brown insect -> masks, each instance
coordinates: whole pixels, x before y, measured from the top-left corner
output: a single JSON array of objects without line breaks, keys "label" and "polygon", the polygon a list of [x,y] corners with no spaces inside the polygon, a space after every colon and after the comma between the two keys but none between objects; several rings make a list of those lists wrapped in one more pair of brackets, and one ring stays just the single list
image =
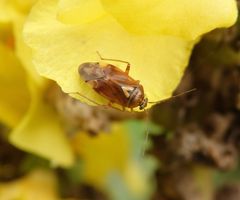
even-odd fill
[{"label": "brown insect", "polygon": [[109,104],[110,106],[114,103],[121,105],[124,111],[125,107],[132,109],[139,106],[140,110],[144,109],[147,105],[148,101],[144,94],[144,89],[140,82],[141,81],[136,80],[129,76],[130,67],[130,63],[125,61],[113,59],[108,59],[104,58],[97,52],[101,59],[102,60],[115,61],[122,62],[127,64],[126,70],[124,71],[115,66],[111,64],[101,64],[98,62],[90,62],[84,63],[80,65],[78,70],[81,77],[84,81],[92,85],[93,89],[99,94],[109,100]]},{"label": "brown insect", "polygon": [[[182,93],[160,101],[156,102],[149,102],[144,93],[144,89],[139,80],[133,79],[129,74],[130,68],[130,64],[129,62],[116,59],[110,59],[104,58],[97,52],[101,60],[114,61],[125,63],[127,64],[125,71],[124,71],[113,65],[108,63],[104,64],[100,64],[99,62],[88,62],[84,63],[79,66],[78,71],[82,79],[87,83],[91,85],[96,92],[105,98],[109,100],[109,106],[113,107],[112,106],[113,102],[122,106],[124,111],[126,107],[132,109],[138,106],[140,110],[145,109],[148,103],[159,103],[182,95],[195,90],[195,89],[190,90]],[[90,99],[79,93],[78,94],[92,102],[98,105],[100,105]],[[148,139],[148,135],[149,131],[147,129],[146,136],[146,143]],[[144,145],[142,154],[144,155],[146,145]],[[147,114],[148,117],[148,111]]]},{"label": "brown insect", "polygon": [[[109,100],[109,105],[111,108],[113,103],[123,106],[122,107],[124,111],[126,107],[132,109],[138,106],[140,110],[144,110],[148,103],[158,103],[166,100],[167,99],[157,102],[148,102],[148,98],[146,98],[144,93],[144,89],[139,80],[133,79],[129,74],[130,68],[130,64],[129,62],[116,59],[110,59],[104,58],[97,52],[101,60],[114,61],[125,63],[127,64],[125,71],[123,71],[117,67],[111,64],[105,63],[107,64],[101,64],[98,62],[88,62],[84,63],[79,66],[78,71],[82,79],[87,83],[91,85],[96,92],[105,98]],[[176,97],[180,95],[176,95],[169,98]],[[87,98],[89,100],[97,104],[93,101]],[[193,91],[191,90],[186,92]],[[81,95],[82,96],[86,98],[85,96]],[[182,95],[183,93],[179,94]]]}]

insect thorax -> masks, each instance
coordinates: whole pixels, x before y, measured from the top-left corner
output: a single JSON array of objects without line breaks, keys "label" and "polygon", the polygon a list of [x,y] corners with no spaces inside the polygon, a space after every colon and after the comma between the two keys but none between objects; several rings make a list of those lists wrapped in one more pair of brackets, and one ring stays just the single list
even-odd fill
[{"label": "insect thorax", "polygon": [[127,99],[127,103],[126,107],[133,108],[141,105],[143,100],[144,100],[144,96],[143,89],[141,85],[137,86],[122,86],[122,89],[124,94]]}]

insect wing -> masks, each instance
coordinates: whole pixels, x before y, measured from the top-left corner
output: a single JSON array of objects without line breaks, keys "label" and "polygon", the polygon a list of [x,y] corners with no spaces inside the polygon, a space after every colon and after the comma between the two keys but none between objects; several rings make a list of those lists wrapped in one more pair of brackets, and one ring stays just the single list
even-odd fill
[{"label": "insect wing", "polygon": [[137,81],[132,78],[126,73],[118,68],[112,65],[108,64],[107,66],[103,68],[105,76],[105,78],[97,81],[97,86],[93,89],[98,93],[106,98],[111,102],[113,102],[123,106],[127,107],[129,102],[129,98],[134,88],[139,86],[139,81]]},{"label": "insect wing", "polygon": [[118,84],[119,83],[124,83],[122,84],[126,83],[124,84],[131,83],[129,84],[133,83],[136,84],[134,83],[138,83],[140,82],[135,80],[131,77],[125,72],[118,68],[113,65],[108,64],[104,69],[105,76],[109,78],[107,79],[110,79]]},{"label": "insect wing", "polygon": [[122,87],[118,84],[110,80],[98,80],[97,82],[97,86],[93,89],[102,96],[109,100],[110,102],[125,106],[126,105],[128,100],[125,96],[123,92]]}]

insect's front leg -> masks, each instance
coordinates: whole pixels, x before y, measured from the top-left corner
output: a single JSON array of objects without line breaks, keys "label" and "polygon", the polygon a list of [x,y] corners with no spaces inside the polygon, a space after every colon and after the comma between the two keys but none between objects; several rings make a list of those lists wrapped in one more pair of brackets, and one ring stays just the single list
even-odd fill
[{"label": "insect's front leg", "polygon": [[129,74],[130,68],[130,64],[128,62],[126,69],[125,68],[125,73]]}]

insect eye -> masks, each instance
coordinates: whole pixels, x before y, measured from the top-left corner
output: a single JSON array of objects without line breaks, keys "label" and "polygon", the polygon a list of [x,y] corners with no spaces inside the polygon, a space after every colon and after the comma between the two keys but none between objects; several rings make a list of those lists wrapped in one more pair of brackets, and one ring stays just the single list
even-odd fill
[{"label": "insect eye", "polygon": [[145,106],[144,102],[143,105],[142,103],[139,107],[140,110],[143,110]]},{"label": "insect eye", "polygon": [[139,107],[140,110],[142,110],[147,106],[148,102],[148,98],[145,98],[142,102]]}]

